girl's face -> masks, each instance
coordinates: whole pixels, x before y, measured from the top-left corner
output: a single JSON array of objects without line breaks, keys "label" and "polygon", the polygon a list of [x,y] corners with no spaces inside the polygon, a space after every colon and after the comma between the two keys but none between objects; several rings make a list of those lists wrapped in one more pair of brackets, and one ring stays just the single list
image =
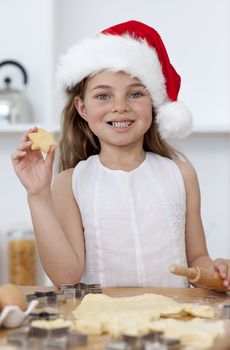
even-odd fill
[{"label": "girl's face", "polygon": [[122,146],[126,146],[139,143],[142,147],[145,132],[150,128],[152,121],[152,103],[151,98],[146,88],[137,78],[133,78],[124,72],[115,72],[103,71],[88,79],[85,88],[84,99],[76,98],[75,105],[80,115],[87,121],[89,126],[92,131],[100,140],[101,148],[107,145]]}]

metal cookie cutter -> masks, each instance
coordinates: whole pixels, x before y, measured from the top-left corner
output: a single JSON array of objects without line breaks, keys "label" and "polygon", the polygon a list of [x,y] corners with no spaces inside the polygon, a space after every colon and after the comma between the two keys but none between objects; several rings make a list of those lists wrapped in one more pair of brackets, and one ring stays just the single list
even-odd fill
[{"label": "metal cookie cutter", "polygon": [[111,340],[106,343],[106,350],[131,350],[131,346],[126,342],[121,340]]},{"label": "metal cookie cutter", "polygon": [[40,349],[46,349],[59,350],[57,349],[66,350],[84,346],[87,345],[87,336],[83,334],[76,332],[71,332],[66,335],[67,336],[57,337],[48,337],[41,339],[41,344]]},{"label": "metal cookie cutter", "polygon": [[36,291],[36,292],[32,294],[28,294],[26,297],[28,302],[35,299],[39,301],[38,307],[51,306],[58,306],[66,302],[64,296],[53,291],[43,292]]},{"label": "metal cookie cutter", "polygon": [[71,347],[83,346],[87,344],[88,338],[86,334],[80,333],[76,331],[71,331],[69,332],[68,341],[68,346]]},{"label": "metal cookie cutter", "polygon": [[177,350],[181,349],[181,345],[180,340],[176,339],[169,339],[165,338],[161,332],[152,332],[145,335],[136,335],[138,336],[123,334],[120,340],[110,340],[106,345],[106,350]]},{"label": "metal cookie cutter", "polygon": [[147,334],[138,336],[126,335],[127,334],[122,335],[122,339],[126,341],[129,345],[131,350],[167,350],[166,346],[165,345],[162,340],[162,333],[160,332],[152,332]]},{"label": "metal cookie cutter", "polygon": [[55,312],[42,311],[40,312],[34,312],[30,313],[29,318],[29,320],[30,322],[36,320],[54,320],[60,317],[59,313]]},{"label": "metal cookie cutter", "polygon": [[68,300],[72,299],[75,300],[75,298],[80,299],[81,299],[87,294],[92,293],[99,294],[97,293],[102,293],[102,289],[100,285],[101,284],[86,284],[81,282],[73,285],[71,284],[65,284],[61,285],[60,290],[61,290],[61,294],[65,295],[65,299]]},{"label": "metal cookie cutter", "polygon": [[8,343],[18,346],[23,347],[21,348],[26,348],[26,343],[27,345],[28,339],[29,329],[27,328],[20,328],[20,329],[13,331],[8,332],[7,335],[7,339]]},{"label": "metal cookie cutter", "polygon": [[74,331],[69,331],[67,327],[64,327],[56,329],[47,329],[41,328],[32,327],[28,328],[21,328],[15,331],[7,332],[7,342],[21,349],[35,349],[33,350],[42,349],[70,349],[83,346],[87,344],[88,339],[87,335]]},{"label": "metal cookie cutter", "polygon": [[52,349],[60,348],[69,349],[86,345],[88,340],[87,335],[75,331],[71,331],[70,332],[69,327],[65,327],[53,329],[49,329],[41,328],[31,327],[29,333],[29,337],[32,338],[40,339],[41,344],[41,348],[54,348]]},{"label": "metal cookie cutter", "polygon": [[72,301],[70,302],[75,302],[76,297],[76,293],[75,290],[74,285],[70,284],[64,284],[60,286],[60,294],[63,295],[66,301],[67,302]]},{"label": "metal cookie cutter", "polygon": [[222,311],[222,318],[226,319],[230,319],[230,304],[223,304]]},{"label": "metal cookie cutter", "polygon": [[[29,349],[33,350],[40,349],[46,349],[47,347],[43,343],[46,338],[31,336],[29,328],[25,329],[20,329],[16,331],[9,332],[7,335],[7,343],[16,347],[16,349]],[[52,338],[52,342],[53,346],[56,340],[60,340],[60,338]],[[54,348],[57,349],[57,347]]]},{"label": "metal cookie cutter", "polygon": [[63,327],[51,329],[36,327],[31,326],[29,332],[29,337],[42,338],[48,337],[49,338],[56,338],[64,336],[67,336],[69,331],[69,327]]}]

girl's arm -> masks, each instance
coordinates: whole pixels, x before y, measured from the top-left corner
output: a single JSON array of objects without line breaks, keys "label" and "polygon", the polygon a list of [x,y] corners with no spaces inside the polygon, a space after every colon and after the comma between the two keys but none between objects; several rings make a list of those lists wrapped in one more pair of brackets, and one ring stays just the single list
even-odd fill
[{"label": "girl's arm", "polygon": [[55,285],[59,285],[63,283],[74,283],[79,282],[84,266],[84,253],[83,230],[79,211],[76,203],[73,197],[71,185],[72,170],[68,170],[60,174],[57,178],[53,187],[53,193],[51,193],[51,186],[53,162],[54,161],[55,149],[52,147],[44,159],[41,151],[31,151],[31,142],[28,138],[28,132],[37,132],[38,128],[33,128],[23,135],[20,143],[12,157],[12,162],[16,173],[26,190],[40,257],[45,270]]},{"label": "girl's arm", "polygon": [[224,259],[218,259],[214,261],[210,258],[208,254],[204,230],[201,218],[200,201],[201,203],[199,185],[195,169],[194,169],[190,163],[181,161],[177,163],[180,169],[184,180],[186,193],[186,218],[185,233],[186,251],[188,266],[192,267],[197,266],[203,268],[214,269],[218,271],[223,280],[223,285],[230,288],[230,260]]},{"label": "girl's arm", "polygon": [[35,196],[28,196],[28,200],[39,253],[41,261],[46,272],[56,286],[63,284],[74,284],[79,282],[84,268],[84,246],[83,231],[79,209],[73,196],[71,184],[72,178],[72,168],[58,175],[53,186],[53,191],[48,191],[45,197]]}]

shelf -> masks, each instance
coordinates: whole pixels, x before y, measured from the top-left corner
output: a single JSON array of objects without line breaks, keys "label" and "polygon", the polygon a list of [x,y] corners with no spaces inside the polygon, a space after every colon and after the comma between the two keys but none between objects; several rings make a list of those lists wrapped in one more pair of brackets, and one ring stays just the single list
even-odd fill
[{"label": "shelf", "polygon": [[[35,123],[33,124],[18,124],[0,125],[0,133],[18,133],[25,132],[36,125],[37,126],[51,132],[60,132],[60,125],[58,124],[44,123],[38,124],[40,123]],[[216,133],[219,134],[230,133],[230,124],[228,125],[203,125],[195,126],[193,127],[192,134],[212,134]]]},{"label": "shelf", "polygon": [[42,124],[36,123],[32,124],[14,124],[4,125],[0,125],[0,133],[18,133],[25,132],[29,129],[34,127],[35,125],[40,128],[43,128],[50,132],[59,132],[60,130],[60,125],[56,124],[40,123]]},{"label": "shelf", "polygon": [[210,134],[215,133],[230,133],[230,124],[226,125],[204,125],[194,126],[192,132],[192,134],[201,133],[207,134],[210,133]]}]

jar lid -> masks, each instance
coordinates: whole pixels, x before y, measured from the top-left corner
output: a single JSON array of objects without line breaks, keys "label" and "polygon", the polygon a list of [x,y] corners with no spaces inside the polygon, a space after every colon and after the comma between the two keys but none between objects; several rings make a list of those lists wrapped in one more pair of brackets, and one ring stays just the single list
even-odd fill
[{"label": "jar lid", "polygon": [[34,237],[34,233],[33,230],[29,230],[28,228],[28,230],[24,229],[18,230],[20,229],[16,229],[14,230],[9,230],[7,234],[10,239],[19,239],[32,238]]}]

